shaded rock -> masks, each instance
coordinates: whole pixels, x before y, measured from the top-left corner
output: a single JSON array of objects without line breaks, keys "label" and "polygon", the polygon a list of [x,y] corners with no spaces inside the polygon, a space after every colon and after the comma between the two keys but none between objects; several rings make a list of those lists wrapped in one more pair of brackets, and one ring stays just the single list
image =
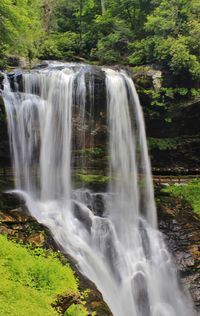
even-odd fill
[{"label": "shaded rock", "polygon": [[80,301],[79,297],[78,297],[71,295],[66,295],[68,296],[62,295],[64,296],[60,295],[59,295],[56,301],[53,305],[54,308],[58,310],[61,314],[62,315],[64,315],[66,310],[73,304],[78,304]]},{"label": "shaded rock", "polygon": [[30,216],[23,213],[23,209],[22,208],[18,208],[7,212],[1,211],[0,212],[0,223],[3,224],[14,224],[19,223],[21,224],[29,222],[34,222],[34,219]]},{"label": "shaded rock", "polygon": [[1,129],[0,138],[0,168],[4,166],[10,166],[11,163],[10,158],[10,151],[8,135],[7,128],[6,114],[3,99],[0,93],[0,125]]},{"label": "shaded rock", "polygon": [[31,236],[27,238],[27,242],[34,246],[40,247],[44,246],[45,241],[45,237],[43,233],[41,232],[37,232],[39,233],[35,233],[31,235],[29,235]]},{"label": "shaded rock", "polygon": [[[194,83],[190,87],[190,83],[185,82],[182,86],[178,87],[177,83],[170,83],[169,74],[161,73],[160,70],[154,69],[148,66],[142,66],[135,70],[133,69],[132,77],[136,85],[137,91],[139,95],[145,118],[146,128],[148,137],[157,140],[158,146],[154,148],[150,147],[150,152],[153,169],[160,169],[160,174],[166,174],[166,169],[170,168],[174,175],[178,170],[178,173],[183,174],[188,170],[187,174],[194,174],[195,169],[199,169],[200,143],[200,127],[199,123],[200,117],[200,113],[199,109],[200,105],[200,98],[197,92],[196,96],[192,95],[190,89],[195,87]],[[164,150],[159,144],[162,139],[165,142],[177,140],[177,144],[174,148],[166,147]],[[186,94],[181,95],[181,89],[185,91]],[[178,93],[178,89],[180,89],[180,93]],[[200,174],[200,170],[198,170],[198,174]],[[178,82],[180,85],[180,80]]]},{"label": "shaded rock", "polygon": [[196,308],[199,313],[200,311],[200,216],[194,213],[190,205],[185,201],[181,199],[175,198],[166,194],[162,195],[162,192],[157,192],[158,200],[157,202],[159,219],[159,228],[164,234],[166,243],[171,253],[172,253],[183,284],[190,292]]},{"label": "shaded rock", "polygon": [[144,70],[140,70],[135,72],[135,70],[133,70],[133,72],[132,77],[135,83],[138,87],[146,89],[151,88],[155,89],[155,91],[157,91],[161,88],[162,84],[162,72],[159,70],[157,70],[147,66],[148,67],[144,67]]}]

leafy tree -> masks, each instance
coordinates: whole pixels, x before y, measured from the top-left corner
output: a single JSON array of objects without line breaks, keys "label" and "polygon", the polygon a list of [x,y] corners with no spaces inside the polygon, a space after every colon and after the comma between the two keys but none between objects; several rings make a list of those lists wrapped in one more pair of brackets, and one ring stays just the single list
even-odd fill
[{"label": "leafy tree", "polygon": [[133,51],[132,55],[130,55],[129,60],[132,64],[149,63],[156,63],[169,70],[174,75],[190,75],[191,78],[196,79],[200,77],[199,45],[197,39],[200,34],[200,29],[198,17],[199,16],[200,6],[196,0],[191,1],[185,0],[164,0],[160,1],[154,0],[155,8],[151,14],[147,16],[147,20],[145,24],[146,36],[142,41],[137,41],[129,45],[130,51]]},{"label": "leafy tree", "polygon": [[27,56],[30,60],[35,57],[55,59],[71,58],[78,56],[96,60],[102,63],[128,63],[132,65],[155,64],[167,70],[174,77],[188,77],[195,80],[200,77],[200,61],[199,57],[200,47],[200,24],[199,20],[200,12],[200,2],[196,0],[72,0],[0,0],[0,59],[7,55],[22,56]]},{"label": "leafy tree", "polygon": [[126,60],[128,49],[128,42],[131,37],[131,32],[124,22],[118,18],[114,18],[108,10],[102,15],[97,16],[95,20],[95,26],[98,35],[98,39],[97,48],[92,51],[92,56],[96,56],[102,63],[111,63],[122,62]]},{"label": "leafy tree", "polygon": [[77,33],[71,32],[66,32],[64,33],[54,33],[47,37],[42,46],[42,48],[39,55],[40,58],[49,59],[63,59],[68,58],[72,59],[72,57],[77,55],[79,50],[79,36]]},{"label": "leafy tree", "polygon": [[41,0],[30,1],[28,0],[18,0],[14,1],[10,0],[2,0],[0,3],[0,44],[3,49],[0,54],[7,54],[22,55],[29,56],[30,58],[36,54],[39,46],[39,40],[42,35],[41,5]]}]

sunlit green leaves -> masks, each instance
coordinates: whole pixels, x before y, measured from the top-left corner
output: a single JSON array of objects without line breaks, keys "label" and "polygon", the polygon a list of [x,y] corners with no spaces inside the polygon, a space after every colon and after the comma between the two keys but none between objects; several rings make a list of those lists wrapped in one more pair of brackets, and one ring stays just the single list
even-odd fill
[{"label": "sunlit green leaves", "polygon": [[39,41],[42,36],[42,0],[29,1],[27,0],[18,0],[14,1],[8,0],[2,0],[0,3],[0,45],[7,45],[7,52],[11,54],[18,55],[27,56],[32,50],[32,55],[37,54],[37,50],[39,45]]},{"label": "sunlit green leaves", "polygon": [[129,58],[130,64],[137,65],[141,63],[156,63],[174,75],[188,76],[193,79],[197,79],[200,78],[200,60],[199,58],[200,46],[198,38],[200,38],[200,26],[198,18],[200,5],[198,4],[196,0],[191,1],[185,0],[164,0],[160,1],[154,0],[152,2],[155,7],[151,14],[147,15],[147,20],[145,24],[146,36],[145,38],[129,46],[131,54]]},{"label": "sunlit green leaves", "polygon": [[1,280],[0,299],[0,315],[19,316],[26,316],[27,314],[30,316],[58,316],[59,314],[51,305],[56,299],[56,295],[63,294],[73,296],[79,296],[77,281],[69,265],[62,265],[53,253],[49,253],[42,249],[31,250],[13,242],[7,240],[5,236],[0,235],[0,276]]}]

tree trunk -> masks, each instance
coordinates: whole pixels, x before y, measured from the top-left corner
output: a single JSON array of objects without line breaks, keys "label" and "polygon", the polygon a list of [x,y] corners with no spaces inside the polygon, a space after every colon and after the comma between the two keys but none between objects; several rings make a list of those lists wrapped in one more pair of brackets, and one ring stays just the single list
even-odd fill
[{"label": "tree trunk", "polygon": [[105,12],[105,0],[101,0],[102,14],[102,16]]},{"label": "tree trunk", "polygon": [[80,41],[82,41],[82,20],[83,6],[83,0],[80,0],[79,15],[79,31]]}]

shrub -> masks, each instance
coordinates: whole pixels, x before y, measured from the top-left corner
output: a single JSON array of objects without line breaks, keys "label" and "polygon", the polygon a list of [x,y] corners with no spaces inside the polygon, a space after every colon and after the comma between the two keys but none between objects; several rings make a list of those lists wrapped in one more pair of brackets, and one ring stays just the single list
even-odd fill
[{"label": "shrub", "polygon": [[165,188],[163,191],[172,194],[177,197],[183,198],[189,202],[193,208],[195,212],[200,213],[200,180],[198,179],[196,179],[184,185],[173,185]]},{"label": "shrub", "polygon": [[42,249],[32,250],[9,240],[4,236],[0,235],[0,275],[1,279],[0,300],[0,316],[27,316],[27,314],[30,316],[58,316],[59,314],[51,305],[56,299],[57,295],[61,294],[79,296],[77,281],[69,265],[63,265],[53,253],[48,253]]},{"label": "shrub", "polygon": [[79,38],[78,34],[71,32],[66,32],[64,33],[56,33],[52,34],[45,40],[41,50],[40,57],[40,58],[47,59],[56,59],[71,58],[78,53],[79,49]]}]

